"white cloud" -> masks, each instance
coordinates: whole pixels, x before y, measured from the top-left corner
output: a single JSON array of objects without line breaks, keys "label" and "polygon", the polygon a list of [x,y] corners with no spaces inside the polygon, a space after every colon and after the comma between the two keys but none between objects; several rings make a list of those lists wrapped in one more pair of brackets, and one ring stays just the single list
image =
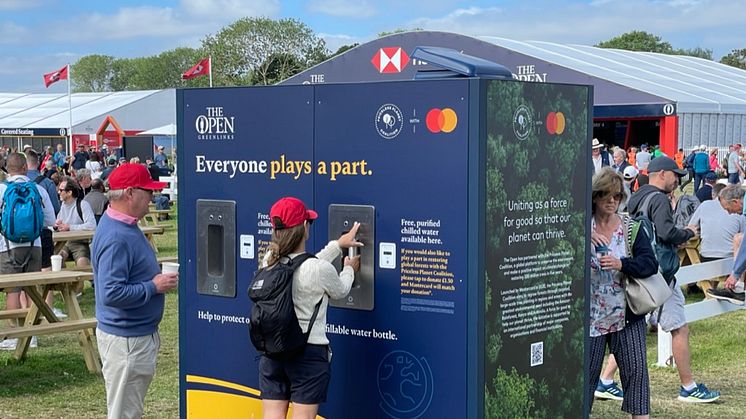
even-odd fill
[{"label": "white cloud", "polygon": [[25,27],[16,24],[12,22],[0,22],[0,44],[15,44],[21,42],[27,38],[29,34],[29,30]]},{"label": "white cloud", "polygon": [[61,68],[69,63],[73,63],[80,58],[80,55],[69,53],[57,53],[53,54],[32,54],[17,56],[4,56],[4,65],[0,67],[0,77],[4,80],[12,80],[12,85],[7,85],[5,89],[0,88],[0,91],[20,92],[51,93],[67,93],[67,83],[57,83],[46,89],[43,83],[42,75]]},{"label": "white cloud", "polygon": [[475,36],[488,35],[520,40],[538,40],[561,43],[575,43],[591,45],[633,30],[643,30],[659,36],[676,48],[692,48],[698,46],[714,49],[715,60],[732,49],[746,47],[746,33],[743,29],[743,24],[746,20],[746,2],[733,2],[725,0],[673,0],[665,2],[650,0],[600,0],[590,3],[559,3],[546,0],[540,0],[509,8],[478,8],[458,9],[441,17],[415,19],[406,26],[420,27],[426,30],[441,30]]},{"label": "white cloud", "polygon": [[133,8],[122,8],[112,15],[106,15],[97,13],[76,17],[76,31],[68,31],[60,36],[71,41],[78,41],[124,39],[146,36],[171,37],[186,34],[195,29],[195,25],[178,20],[173,9],[144,6]]},{"label": "white cloud", "polygon": [[105,40],[123,40],[147,37],[152,38],[160,38],[161,43],[173,45],[197,46],[203,37],[243,17],[252,16],[263,16],[276,14],[279,9],[278,0],[271,0],[264,2],[251,2],[253,6],[238,0],[183,0],[180,8],[145,6],[120,8],[114,14],[93,13],[71,17],[63,26],[74,27],[74,31],[58,31],[58,24],[38,31],[42,36],[51,40],[78,43],[84,43]]},{"label": "white cloud", "polygon": [[376,14],[375,8],[366,0],[311,0],[308,5],[308,9],[311,11],[338,17],[344,17],[357,18],[361,19],[370,17]]},{"label": "white cloud", "polygon": [[41,0],[0,0],[0,10],[12,10],[29,9],[37,7],[41,4]]},{"label": "white cloud", "polygon": [[342,34],[333,34],[319,33],[318,36],[322,38],[326,43],[327,48],[332,52],[337,51],[341,46],[356,44],[354,43],[362,44],[369,41],[370,39],[360,37],[356,37]]},{"label": "white cloud", "polygon": [[181,0],[181,8],[188,14],[202,18],[216,18],[223,21],[233,21],[245,17],[272,17],[277,16],[280,10],[280,5],[279,0],[246,1],[240,0]]}]

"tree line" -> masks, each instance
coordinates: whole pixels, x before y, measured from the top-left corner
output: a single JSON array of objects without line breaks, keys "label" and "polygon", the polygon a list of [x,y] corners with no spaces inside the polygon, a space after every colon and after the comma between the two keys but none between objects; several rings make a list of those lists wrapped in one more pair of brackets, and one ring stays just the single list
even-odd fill
[{"label": "tree line", "polygon": [[[180,47],[149,57],[121,58],[97,54],[84,56],[72,65],[73,92],[94,92],[161,89],[181,87],[205,87],[209,85],[208,77],[200,77],[185,81],[181,79],[182,73],[207,56],[212,56],[213,86],[239,86],[275,84],[304,70],[357,46],[357,44],[343,46],[334,52],[329,51],[324,40],[315,34],[306,24],[294,19],[242,18],[212,34],[205,37],[198,48]],[[712,60],[712,50],[698,47],[691,49],[676,49],[656,35],[641,31],[632,31],[597,44],[598,47],[694,56]],[[721,59],[720,63],[746,69],[746,48],[734,50]],[[399,29],[392,32],[381,32],[379,37],[404,31]]]}]

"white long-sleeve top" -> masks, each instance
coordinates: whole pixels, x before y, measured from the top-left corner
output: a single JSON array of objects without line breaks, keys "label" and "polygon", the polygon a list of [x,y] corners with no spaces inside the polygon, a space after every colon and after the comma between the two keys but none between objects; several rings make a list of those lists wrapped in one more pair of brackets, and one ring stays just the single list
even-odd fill
[{"label": "white long-sleeve top", "polygon": [[[354,270],[349,266],[345,266],[338,275],[331,262],[342,255],[342,251],[336,241],[330,241],[324,248],[316,254],[316,259],[308,259],[293,273],[293,300],[297,317],[302,330],[307,332],[309,323],[316,305],[323,298],[322,303],[308,339],[308,344],[325,345],[329,343],[326,333],[326,317],[329,298],[338,299],[348,295],[354,279]],[[267,266],[269,251],[262,263],[262,268]],[[296,257],[298,253],[292,253],[289,257]]]},{"label": "white long-sleeve top", "polygon": [[[37,184],[37,188],[42,198],[44,221],[44,227],[50,227],[54,225],[55,216],[54,215],[54,208],[48,193],[43,187]],[[41,247],[41,241],[39,237],[32,243],[22,243],[8,242],[10,248],[35,246],[33,247]],[[30,181],[28,177],[20,175],[15,175],[7,178],[7,182],[26,182]],[[0,183],[0,208],[2,205],[4,196],[7,186],[5,183]],[[8,250],[5,238],[0,239],[0,252],[4,252]]]},{"label": "white long-sleeve top", "polygon": [[85,230],[94,230],[96,227],[96,222],[94,213],[89,203],[83,200],[80,201],[83,218],[82,220],[78,214],[75,201],[74,200],[70,203],[62,202],[60,210],[56,219],[70,226],[70,231]]}]

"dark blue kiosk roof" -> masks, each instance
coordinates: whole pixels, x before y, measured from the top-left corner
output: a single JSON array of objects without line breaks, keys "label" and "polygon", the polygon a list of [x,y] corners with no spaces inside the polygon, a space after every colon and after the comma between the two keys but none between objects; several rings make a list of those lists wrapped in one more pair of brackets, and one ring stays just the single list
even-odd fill
[{"label": "dark blue kiosk roof", "polygon": [[425,60],[410,57],[417,46],[449,48],[499,64],[507,68],[515,79],[538,82],[589,84],[594,86],[595,117],[663,116],[663,106],[668,105],[666,114],[675,113],[721,113],[746,114],[746,71],[704,59],[693,57],[629,51],[534,41],[518,41],[494,37],[472,37],[444,32],[417,31],[400,33],[377,39],[347,51],[286,80],[280,84],[334,83],[372,81],[412,80],[419,70],[437,70]]}]

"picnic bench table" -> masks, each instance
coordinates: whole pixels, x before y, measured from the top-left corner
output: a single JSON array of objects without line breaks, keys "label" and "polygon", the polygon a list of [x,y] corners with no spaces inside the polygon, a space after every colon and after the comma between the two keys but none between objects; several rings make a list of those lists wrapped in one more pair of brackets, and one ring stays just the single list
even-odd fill
[{"label": "picnic bench table", "polygon": [[[0,289],[22,288],[28,297],[30,305],[28,309],[14,310],[8,310],[1,318],[21,318],[25,312],[25,319],[21,327],[0,328],[0,340],[18,338],[18,342],[13,355],[15,359],[21,360],[25,358],[29,347],[31,337],[42,335],[74,331],[78,331],[78,338],[88,370],[93,373],[101,374],[101,365],[100,360],[94,349],[93,337],[97,322],[95,318],[85,318],[82,313],[74,290],[76,286],[83,281],[92,279],[92,273],[67,270],[54,272],[50,271],[0,275]],[[53,290],[57,290],[61,292],[69,317],[67,321],[61,321],[45,302],[46,294]],[[46,319],[48,323],[42,324],[42,319]]]},{"label": "picnic bench table", "polygon": [[[57,231],[53,232],[54,250],[54,254],[58,254],[68,241],[81,241],[90,242],[95,234],[95,230],[77,230],[75,231],[65,231],[61,232]],[[156,253],[158,251],[153,238],[154,234],[163,234],[165,230],[163,226],[140,226],[141,229]]]},{"label": "picnic bench table", "polygon": [[159,226],[160,217],[164,215],[172,216],[172,210],[170,209],[167,210],[149,209],[149,211],[140,221],[141,226]]},{"label": "picnic bench table", "polygon": [[[165,262],[178,262],[178,256],[160,256],[162,257],[157,257],[157,261],[159,265]],[[77,271],[92,272],[94,268],[90,265],[83,267],[78,267],[72,268]],[[14,314],[13,312],[9,312],[5,314],[0,310],[0,319],[7,318],[13,318]],[[15,317],[18,317],[19,313],[15,313]]]},{"label": "picnic bench table", "polygon": [[[684,266],[693,265],[701,263],[699,248],[701,240],[700,236],[695,236],[685,243],[683,247],[679,248],[677,252],[680,260],[680,266]],[[718,281],[723,280],[728,277],[720,277],[713,280],[705,280],[697,282],[697,286],[704,292],[705,298],[709,298],[707,292],[708,289],[715,288]]]}]

